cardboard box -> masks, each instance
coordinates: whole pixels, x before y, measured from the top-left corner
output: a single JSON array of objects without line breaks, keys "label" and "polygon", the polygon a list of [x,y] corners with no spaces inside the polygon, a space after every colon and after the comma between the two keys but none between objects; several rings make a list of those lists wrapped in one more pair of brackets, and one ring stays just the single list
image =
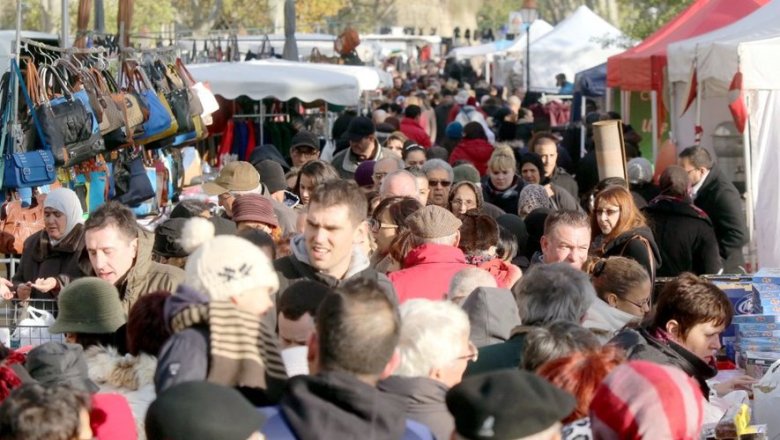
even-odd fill
[{"label": "cardboard box", "polygon": [[[726,293],[732,304],[735,316],[760,313],[761,311],[760,305],[754,302],[755,294],[753,291],[752,283],[748,279],[734,278],[722,279],[714,277],[711,279],[715,285]],[[726,328],[722,336],[734,336],[736,333],[736,328],[733,324]],[[780,308],[780,302],[777,307]]]},{"label": "cardboard box", "polygon": [[743,315],[735,315],[732,320],[732,324],[740,325],[745,324],[777,323],[780,323],[780,315],[768,314],[747,314]]},{"label": "cardboard box", "polygon": [[763,268],[753,274],[752,279],[753,283],[776,284],[780,284],[780,269],[776,268]]},{"label": "cardboard box", "polygon": [[737,333],[737,337],[741,340],[747,338],[774,338],[780,340],[780,330],[746,330],[739,326],[738,325]]},{"label": "cardboard box", "polygon": [[760,299],[776,299],[780,298],[780,285],[774,284],[757,283],[753,283],[753,290],[756,297]]}]

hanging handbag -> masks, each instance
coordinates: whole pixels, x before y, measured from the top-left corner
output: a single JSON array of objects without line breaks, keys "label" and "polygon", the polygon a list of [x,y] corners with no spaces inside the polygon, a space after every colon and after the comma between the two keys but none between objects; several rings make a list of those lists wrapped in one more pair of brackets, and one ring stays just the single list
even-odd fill
[{"label": "hanging handbag", "polygon": [[128,155],[123,156],[114,166],[115,195],[113,199],[131,207],[137,207],[143,202],[151,198],[155,197],[155,191],[145,169],[142,155],[138,154]]},{"label": "hanging handbag", "polygon": [[[12,142],[7,141],[3,153],[3,186],[7,188],[18,188],[38,186],[53,183],[56,179],[56,169],[54,156],[45,144],[42,150],[23,152],[14,152]],[[11,60],[11,75],[15,75],[20,88],[29,108],[35,129],[39,137],[43,138],[41,126],[34,106],[15,59]],[[4,131],[11,124],[3,124]]]},{"label": "hanging handbag", "polygon": [[172,113],[167,101],[162,93],[156,93],[150,82],[141,68],[137,66],[133,67],[126,65],[128,83],[129,87],[138,92],[144,104],[149,110],[149,118],[142,124],[143,132],[135,137],[135,141],[140,145],[144,145],[161,139],[175,135],[178,130],[178,125]]},{"label": "hanging handbag", "polygon": [[25,240],[32,235],[44,228],[44,215],[43,215],[45,195],[39,194],[33,200],[32,204],[28,205],[14,195],[4,203],[0,209],[0,253],[18,255],[22,253]]},{"label": "hanging handbag", "polygon": [[64,58],[56,59],[51,66],[60,70],[58,72],[75,96],[78,92],[84,92],[88,98],[86,103],[94,115],[98,124],[103,120],[103,107],[98,99],[99,93],[98,89],[96,85],[85,71],[70,61]]},{"label": "hanging handbag", "polygon": [[207,116],[217,111],[220,107],[214,94],[206,86],[203,82],[198,81],[196,82],[184,64],[180,59],[176,59],[176,65],[180,76],[187,84],[193,92],[201,106],[202,110],[200,114],[202,116]]},{"label": "hanging handbag", "polygon": [[99,123],[99,129],[102,136],[126,125],[124,114],[122,109],[118,103],[114,100],[101,73],[94,68],[80,73],[84,83],[92,84],[97,104],[94,108],[97,114],[99,111],[102,116]]},{"label": "hanging handbag", "polygon": [[112,98],[117,104],[120,109],[124,110],[127,126],[129,130],[135,130],[141,128],[142,124],[148,119],[149,114],[149,110],[143,106],[143,104],[137,95],[131,91],[124,92],[120,89],[111,73],[107,71],[94,71],[96,79],[99,75],[103,81],[97,81],[100,85],[105,87],[110,93]]},{"label": "hanging handbag", "polygon": [[190,95],[189,90],[175,71],[167,67],[158,60],[155,64],[156,69],[160,72],[167,86],[167,90],[164,94],[169,103],[178,124],[178,134],[186,134],[195,131],[195,126],[190,108]]}]

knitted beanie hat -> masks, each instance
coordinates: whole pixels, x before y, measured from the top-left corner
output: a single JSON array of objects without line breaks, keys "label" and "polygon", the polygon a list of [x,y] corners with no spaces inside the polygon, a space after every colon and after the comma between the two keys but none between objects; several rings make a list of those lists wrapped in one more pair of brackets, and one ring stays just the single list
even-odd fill
[{"label": "knitted beanie hat", "polygon": [[267,198],[259,194],[246,194],[237,197],[232,205],[233,219],[236,223],[245,222],[256,222],[279,228],[279,222],[273,208],[272,202]]},{"label": "knitted beanie hat", "polygon": [[445,132],[445,136],[450,139],[458,140],[462,138],[463,134],[463,125],[459,122],[455,121],[446,126]]},{"label": "knitted beanie hat", "polygon": [[518,206],[518,215],[524,217],[533,211],[539,208],[543,208],[554,209],[553,203],[548,195],[546,190],[543,186],[536,184],[529,184],[524,186],[519,195]]},{"label": "knitted beanie hat", "polygon": [[260,180],[268,189],[270,193],[275,193],[286,189],[287,187],[284,170],[281,164],[273,160],[264,160],[254,165],[260,175]]},{"label": "knitted beanie hat", "polygon": [[433,205],[428,205],[409,215],[405,221],[412,234],[417,237],[424,239],[432,239],[450,236],[458,232],[463,222],[448,210],[439,206]]},{"label": "knitted beanie hat", "polygon": [[103,334],[113,333],[126,323],[126,319],[123,306],[118,291],[115,286],[108,282],[94,277],[86,277],[74,281],[63,288],[58,297],[58,308],[59,312],[55,322],[49,328],[50,333],[80,333]]},{"label": "knitted beanie hat", "polygon": [[359,187],[370,187],[374,185],[373,178],[373,173],[375,161],[371,160],[367,160],[359,164],[355,172],[354,179]]},{"label": "knitted beanie hat", "polygon": [[270,261],[264,252],[248,241],[237,236],[221,235],[214,237],[214,225],[206,219],[192,218],[185,225],[181,240],[182,247],[191,254],[185,266],[185,284],[206,295],[213,300],[223,300],[246,293],[258,288],[269,287],[275,290],[279,287],[278,277]]},{"label": "knitted beanie hat", "polygon": [[682,371],[676,368],[644,361],[633,361],[617,367],[609,374],[596,391],[590,406],[590,416],[594,438],[635,440],[644,439],[661,439],[694,440],[699,438],[703,416],[703,397],[699,387],[695,381]]}]

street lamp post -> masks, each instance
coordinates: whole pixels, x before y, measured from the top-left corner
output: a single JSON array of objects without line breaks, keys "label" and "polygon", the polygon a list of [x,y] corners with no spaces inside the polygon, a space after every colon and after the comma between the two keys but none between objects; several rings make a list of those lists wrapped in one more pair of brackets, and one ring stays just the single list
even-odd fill
[{"label": "street lamp post", "polygon": [[523,22],[526,27],[526,56],[525,54],[526,62],[526,93],[530,91],[530,29],[533,22],[538,18],[538,14],[536,0],[525,0],[521,9],[520,12]]}]

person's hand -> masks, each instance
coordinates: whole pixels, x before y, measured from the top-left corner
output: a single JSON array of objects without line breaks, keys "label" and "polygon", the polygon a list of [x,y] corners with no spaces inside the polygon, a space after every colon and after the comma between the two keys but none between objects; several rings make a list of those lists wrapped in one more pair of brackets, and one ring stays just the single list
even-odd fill
[{"label": "person's hand", "polygon": [[19,300],[27,300],[30,298],[31,294],[32,288],[30,283],[26,283],[22,284],[19,284],[16,290],[16,294]]},{"label": "person's hand", "polygon": [[0,277],[0,296],[3,299],[8,300],[12,299],[14,295],[10,288],[14,287],[12,282],[4,278]]},{"label": "person's hand", "polygon": [[57,280],[51,276],[47,278],[40,278],[36,279],[34,283],[32,283],[31,287],[43,293],[47,293],[56,288],[57,286]]},{"label": "person's hand", "polygon": [[714,385],[713,387],[719,396],[724,396],[733,391],[740,390],[751,391],[752,387],[757,381],[752,376],[742,375]]}]

